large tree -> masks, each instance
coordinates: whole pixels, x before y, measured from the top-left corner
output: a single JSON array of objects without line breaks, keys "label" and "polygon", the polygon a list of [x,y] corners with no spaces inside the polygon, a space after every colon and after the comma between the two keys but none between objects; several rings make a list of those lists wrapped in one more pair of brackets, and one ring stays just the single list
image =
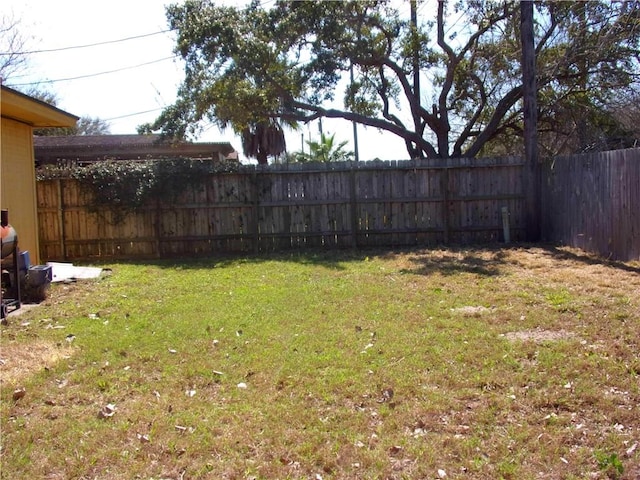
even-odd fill
[{"label": "large tree", "polygon": [[20,72],[26,68],[28,58],[25,53],[27,41],[26,37],[21,32],[19,26],[20,22],[11,15],[3,14],[0,18],[0,78],[4,83],[7,78]]},{"label": "large tree", "polygon": [[[161,130],[167,135],[181,137],[196,133],[203,119],[242,132],[262,123],[305,122],[323,117],[340,118],[387,131],[403,138],[410,157],[475,156],[495,142],[520,142],[522,131],[522,90],[519,3],[515,1],[472,0],[408,3],[410,14],[403,14],[398,1],[346,1],[342,2],[280,1],[267,10],[256,1],[245,7],[222,7],[209,0],[189,0],[166,8],[170,25],[177,33],[176,51],[185,61],[185,75],[176,103],[164,111],[154,124],[144,126],[145,130]],[[540,123],[550,127],[557,107],[586,98],[581,104],[585,109],[631,84],[638,71],[639,2],[594,1],[586,2],[537,1],[535,47],[538,75]],[[351,68],[355,74],[354,82],[345,81]],[[575,3],[589,4],[580,10]]]}]

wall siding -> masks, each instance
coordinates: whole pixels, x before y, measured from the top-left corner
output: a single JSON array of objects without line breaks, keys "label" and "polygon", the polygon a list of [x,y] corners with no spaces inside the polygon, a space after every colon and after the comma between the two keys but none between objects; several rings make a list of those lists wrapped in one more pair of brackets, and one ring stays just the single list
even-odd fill
[{"label": "wall siding", "polygon": [[1,121],[1,150],[0,154],[1,162],[1,197],[0,201],[2,209],[8,209],[10,223],[16,229],[20,250],[29,252],[31,264],[36,264],[40,262],[38,241],[39,231],[37,224],[35,171],[33,154],[32,129],[29,125],[3,117]]}]

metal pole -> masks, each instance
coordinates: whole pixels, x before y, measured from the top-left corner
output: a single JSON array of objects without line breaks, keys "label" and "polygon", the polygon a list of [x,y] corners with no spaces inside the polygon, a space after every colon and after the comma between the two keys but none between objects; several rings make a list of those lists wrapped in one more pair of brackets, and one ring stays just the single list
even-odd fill
[{"label": "metal pole", "polygon": [[[357,136],[357,124],[354,120],[353,123],[353,131],[354,145],[354,149],[355,161],[358,162],[359,160],[358,137]],[[353,86],[354,81],[353,64],[351,64],[350,67],[350,81]]]}]

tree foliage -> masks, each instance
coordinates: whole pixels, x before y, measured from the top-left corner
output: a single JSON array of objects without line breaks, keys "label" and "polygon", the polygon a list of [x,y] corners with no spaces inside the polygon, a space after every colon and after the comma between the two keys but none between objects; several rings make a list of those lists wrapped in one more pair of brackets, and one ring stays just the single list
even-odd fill
[{"label": "tree foliage", "polygon": [[[168,24],[177,32],[176,52],[185,60],[185,76],[175,104],[166,109],[154,123],[145,127],[147,131],[160,129],[167,135],[182,137],[197,133],[201,121],[210,121],[221,127],[231,126],[236,132],[254,131],[257,125],[306,122],[322,117],[339,118],[387,131],[402,138],[411,157],[475,156],[500,144],[520,144],[522,131],[522,84],[520,60],[518,1],[469,0],[411,3],[411,15],[406,15],[406,3],[368,0],[336,2],[278,1],[268,10],[255,1],[245,7],[223,7],[210,0],[188,0],[167,7]],[[540,124],[545,132],[576,136],[584,125],[563,133],[557,114],[566,114],[574,104],[581,109],[580,119],[588,120],[638,76],[639,1],[593,1],[588,2],[536,1],[536,53],[538,73]],[[351,68],[354,73],[354,82],[345,81]]]},{"label": "tree foliage", "polygon": [[300,153],[297,160],[304,162],[314,161],[319,162],[333,162],[350,160],[353,156],[353,152],[345,150],[345,146],[347,145],[348,141],[336,142],[335,138],[335,134],[327,135],[322,133],[318,141],[312,140],[306,141],[309,151]]},{"label": "tree foliage", "polygon": [[259,164],[268,164],[268,156],[277,156],[286,151],[286,147],[284,133],[282,129],[276,122],[259,121],[244,127],[241,132],[243,152],[246,156],[252,157],[257,159]]}]

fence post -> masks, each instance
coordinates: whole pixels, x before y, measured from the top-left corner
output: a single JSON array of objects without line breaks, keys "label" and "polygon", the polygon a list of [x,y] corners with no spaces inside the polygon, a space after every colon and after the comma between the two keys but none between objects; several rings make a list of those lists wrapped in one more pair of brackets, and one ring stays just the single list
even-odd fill
[{"label": "fence post", "polygon": [[358,248],[358,235],[357,200],[356,177],[356,165],[358,164],[352,161],[350,168],[350,200],[351,220],[351,224],[352,248]]},{"label": "fence post", "polygon": [[251,173],[251,184],[253,188],[253,200],[252,204],[253,214],[252,216],[254,220],[252,228],[253,236],[254,252],[259,253],[259,202],[258,175],[256,169],[253,169]]},{"label": "fence post", "polygon": [[58,215],[58,219],[60,235],[61,252],[63,260],[67,260],[66,240],[66,236],[64,218],[64,201],[62,179],[57,179]]},{"label": "fence post", "polygon": [[450,233],[449,210],[449,167],[445,166],[443,169],[442,181],[443,207],[443,217],[444,239],[444,243],[448,245],[450,238]]},{"label": "fence post", "polygon": [[161,201],[159,197],[156,200],[156,216],[155,229],[156,241],[157,257],[160,258],[162,257],[162,227],[161,229],[162,214]]}]

